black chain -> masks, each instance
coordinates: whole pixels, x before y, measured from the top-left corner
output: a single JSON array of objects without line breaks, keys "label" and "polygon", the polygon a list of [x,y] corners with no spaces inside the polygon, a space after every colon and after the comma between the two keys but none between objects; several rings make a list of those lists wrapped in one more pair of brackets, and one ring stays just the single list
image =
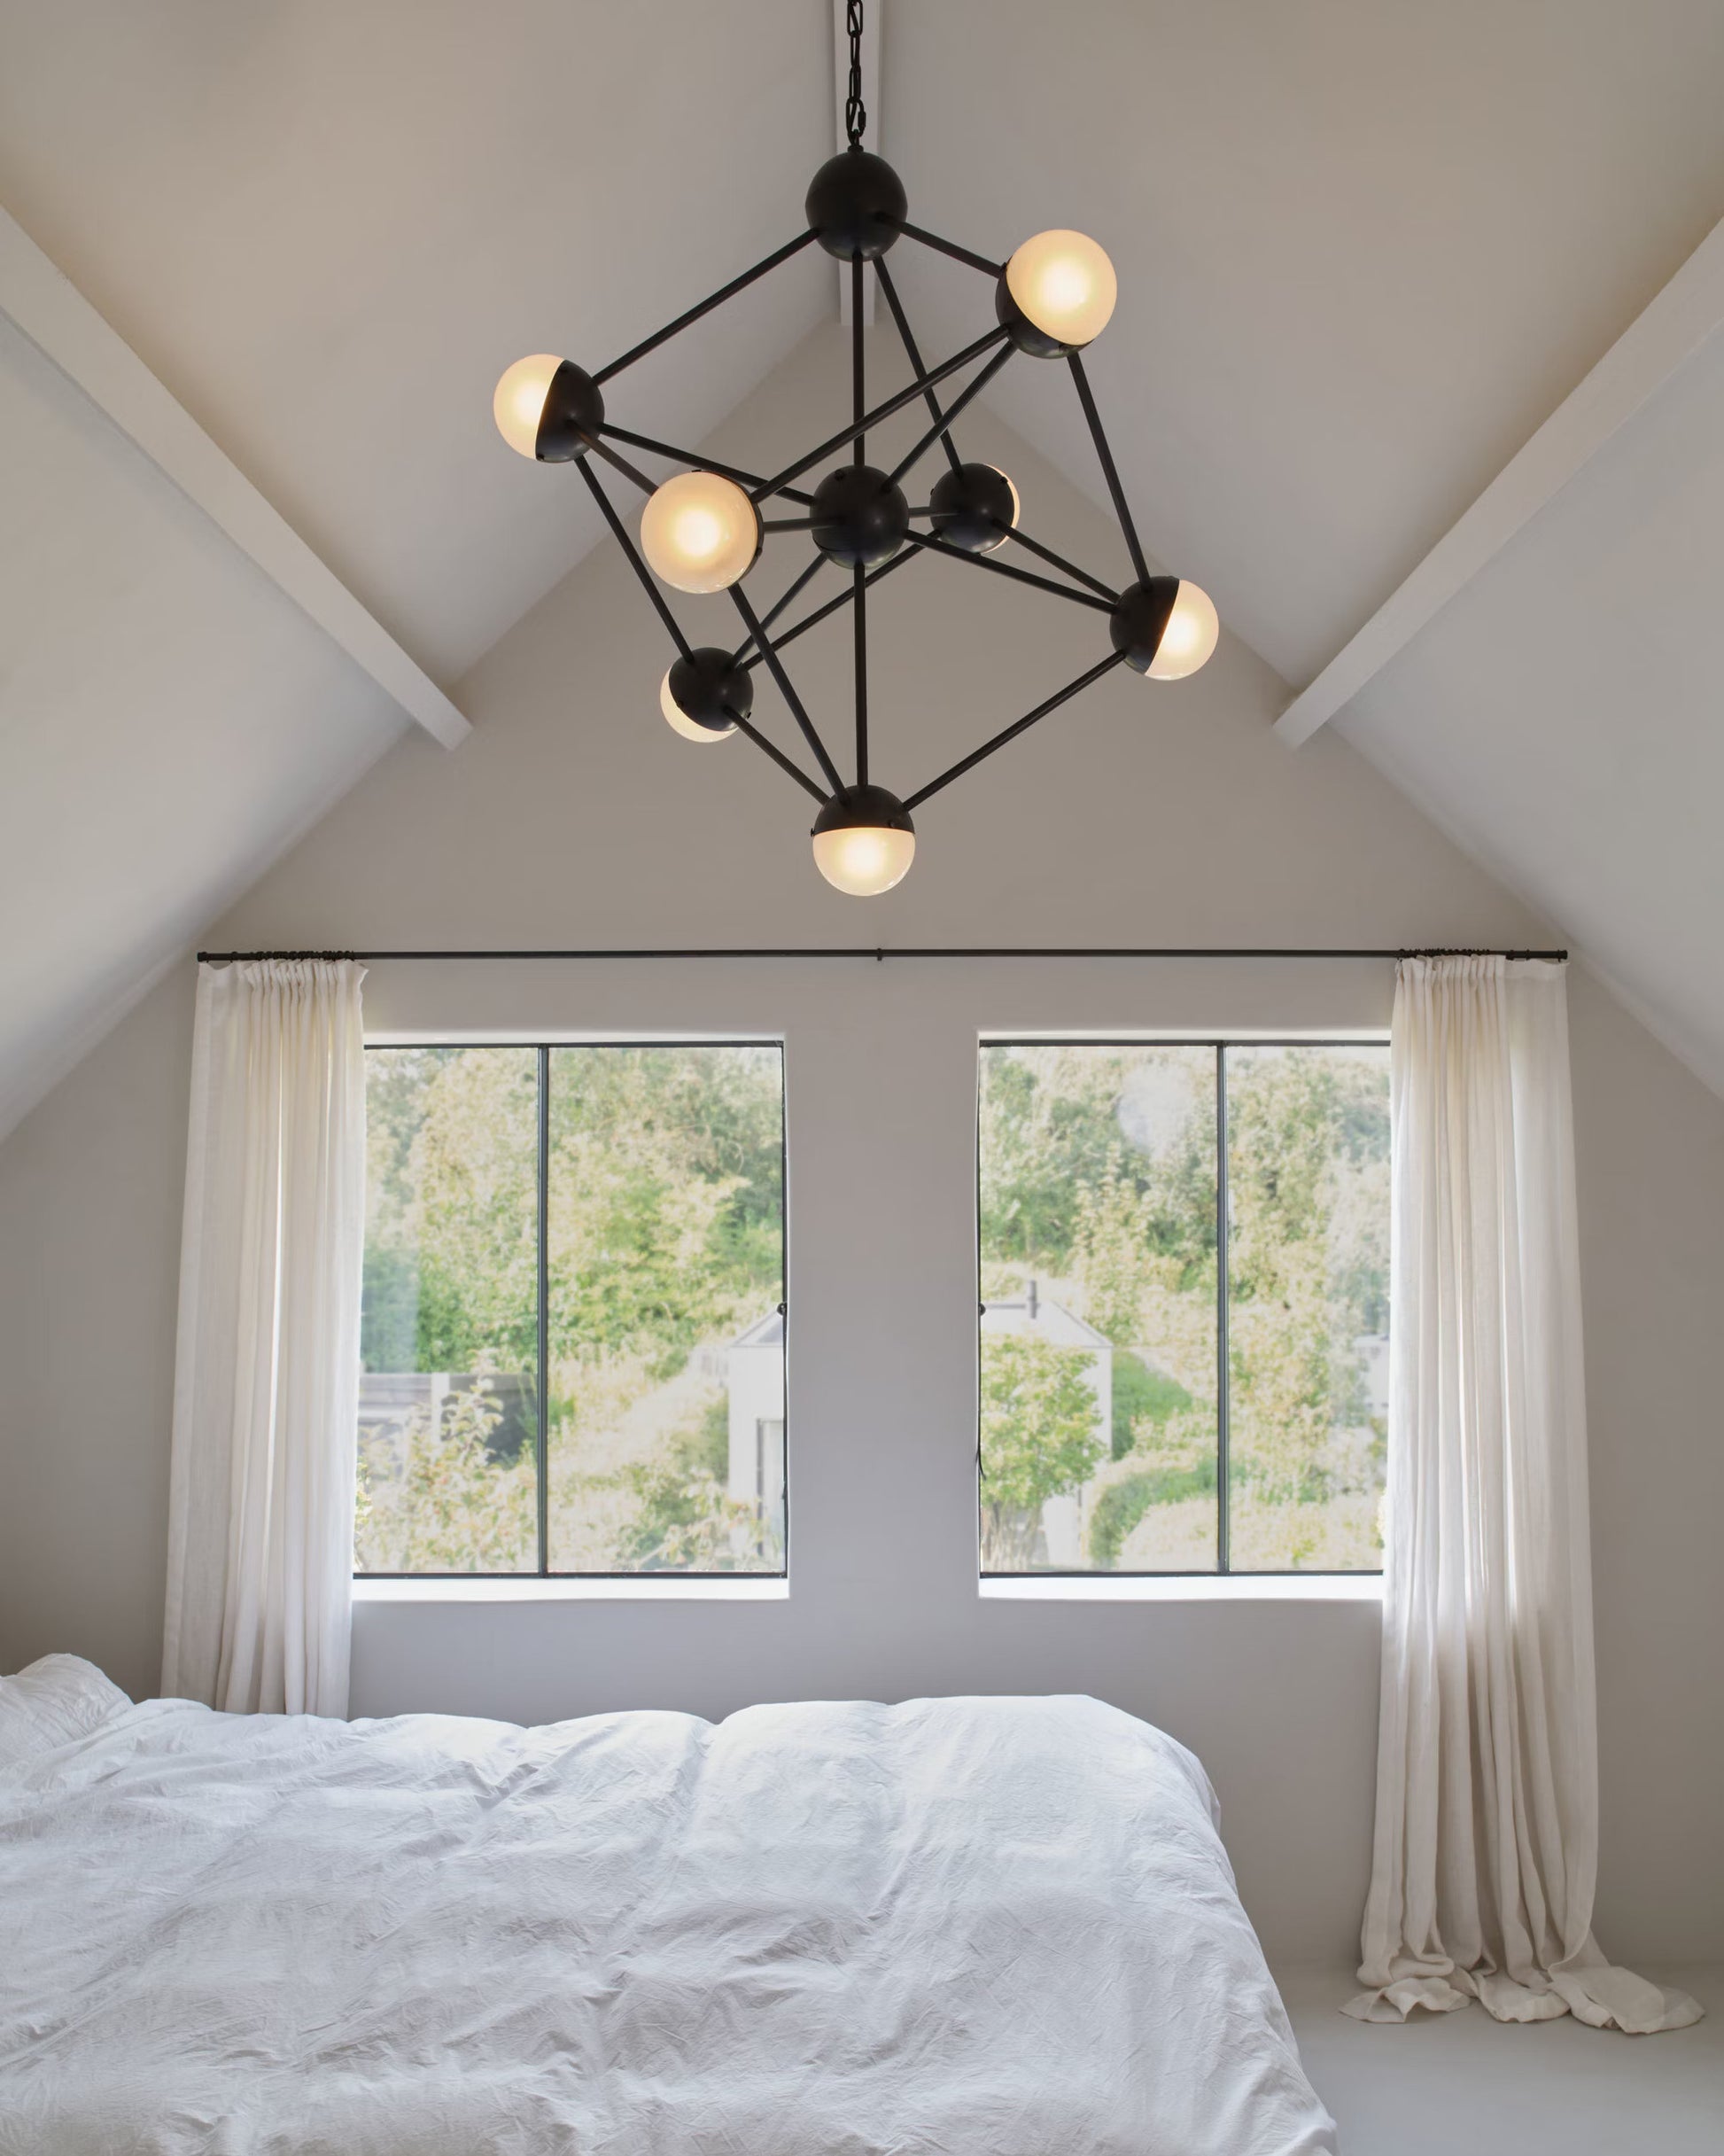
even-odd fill
[{"label": "black chain", "polygon": [[848,138],[851,149],[859,148],[867,117],[863,97],[860,50],[863,25],[863,0],[847,0],[846,25],[850,42],[850,66],[845,113]]}]

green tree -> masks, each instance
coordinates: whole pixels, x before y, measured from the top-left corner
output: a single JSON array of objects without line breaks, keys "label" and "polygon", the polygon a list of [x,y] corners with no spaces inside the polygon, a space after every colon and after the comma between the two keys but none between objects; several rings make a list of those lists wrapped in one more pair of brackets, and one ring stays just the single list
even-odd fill
[{"label": "green tree", "polygon": [[1023,1570],[1030,1568],[1044,1500],[1077,1490],[1107,1454],[1107,1438],[1099,1425],[1096,1393],[1087,1379],[1085,1355],[1025,1335],[987,1335],[982,1341],[981,1387],[981,1454],[983,1569]]}]

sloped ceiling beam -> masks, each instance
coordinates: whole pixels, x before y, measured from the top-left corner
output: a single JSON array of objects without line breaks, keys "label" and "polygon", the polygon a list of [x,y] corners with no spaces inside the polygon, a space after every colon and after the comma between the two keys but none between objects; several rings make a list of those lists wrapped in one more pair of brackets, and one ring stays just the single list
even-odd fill
[{"label": "sloped ceiling beam", "polygon": [[1289,746],[1298,746],[1345,707],[1694,355],[1724,323],[1724,222],[1720,222],[1641,315],[1381,607],[1279,717],[1275,731]]},{"label": "sloped ceiling beam", "polygon": [[446,746],[454,747],[470,733],[469,723],[454,704],[268,502],[101,315],[7,214],[0,209],[0,310],[207,517],[366,672],[408,716]]}]

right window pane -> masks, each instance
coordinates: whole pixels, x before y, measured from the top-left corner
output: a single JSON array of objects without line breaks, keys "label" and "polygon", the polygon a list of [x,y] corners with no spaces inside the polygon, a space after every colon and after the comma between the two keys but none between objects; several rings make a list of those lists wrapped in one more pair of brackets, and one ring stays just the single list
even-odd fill
[{"label": "right window pane", "polygon": [[1229,1568],[1237,1571],[1380,1569],[1387,1402],[1389,1300],[1389,1110],[1386,1045],[1229,1046],[1224,1052],[1229,1220]]},{"label": "right window pane", "polygon": [[1381,1564],[1388,1338],[1388,1051],[1386,1044],[1087,1043],[984,1043],[979,1085],[980,1564],[986,1574],[1375,1571]]}]

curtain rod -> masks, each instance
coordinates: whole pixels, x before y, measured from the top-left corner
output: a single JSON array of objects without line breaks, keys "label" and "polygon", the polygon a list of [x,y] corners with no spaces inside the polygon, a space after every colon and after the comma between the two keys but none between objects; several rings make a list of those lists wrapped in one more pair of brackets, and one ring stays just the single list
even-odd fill
[{"label": "curtain rod", "polygon": [[1363,948],[1206,946],[1118,947],[951,946],[895,947],[882,946],[780,947],[596,948],[578,949],[353,951],[348,950],[198,951],[198,962],[217,964],[262,961],[451,961],[726,960],[974,960],[977,959],[1393,961],[1450,956],[1496,956],[1513,961],[1567,961],[1568,951],[1472,947]]}]

